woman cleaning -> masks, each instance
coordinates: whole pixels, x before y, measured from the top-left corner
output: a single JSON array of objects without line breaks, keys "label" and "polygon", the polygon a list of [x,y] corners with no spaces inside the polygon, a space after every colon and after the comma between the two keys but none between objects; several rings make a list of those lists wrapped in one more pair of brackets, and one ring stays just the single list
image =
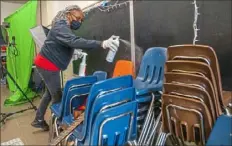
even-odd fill
[{"label": "woman cleaning", "polygon": [[75,35],[71,30],[78,30],[83,22],[84,15],[80,7],[76,5],[72,5],[65,8],[65,10],[60,11],[55,17],[52,22],[52,27],[48,34],[43,46],[40,52],[37,56],[35,60],[35,64],[40,75],[43,79],[45,83],[46,89],[45,93],[44,93],[39,106],[34,120],[31,125],[36,128],[41,128],[44,130],[49,130],[49,126],[44,119],[45,112],[51,100],[53,104],[61,101],[62,94],[61,90],[60,81],[60,71],[66,69],[73,55],[74,49],[81,49],[85,50],[102,48],[105,49],[110,49],[115,52],[119,46],[119,40],[114,38],[113,36],[107,40],[104,41],[88,40]]}]

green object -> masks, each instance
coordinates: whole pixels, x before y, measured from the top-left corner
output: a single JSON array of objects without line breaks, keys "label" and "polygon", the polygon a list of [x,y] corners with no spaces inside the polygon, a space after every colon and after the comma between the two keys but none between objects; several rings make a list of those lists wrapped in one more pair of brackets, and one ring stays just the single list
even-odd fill
[{"label": "green object", "polygon": [[[7,29],[9,37],[11,43],[12,41],[12,36],[15,36],[16,49],[10,45],[7,50],[7,69],[8,71],[13,77],[21,88],[26,94],[30,99],[34,98],[35,94],[32,90],[28,88],[28,85],[31,74],[34,55],[35,46],[31,35],[29,29],[35,26],[36,24],[36,19],[37,13],[36,15],[37,7],[37,1],[31,0],[18,9],[18,10],[3,20],[6,22],[10,23],[10,28]],[[9,88],[12,93],[12,95],[5,100],[4,104],[5,106],[10,105],[16,105],[21,104],[27,102],[27,101],[20,91],[17,88],[13,82],[9,77],[7,77],[8,85],[9,83]]]},{"label": "green object", "polygon": [[79,60],[75,60],[71,63],[73,63],[73,73],[77,75],[79,75],[79,68],[81,61],[81,59],[77,59]]}]

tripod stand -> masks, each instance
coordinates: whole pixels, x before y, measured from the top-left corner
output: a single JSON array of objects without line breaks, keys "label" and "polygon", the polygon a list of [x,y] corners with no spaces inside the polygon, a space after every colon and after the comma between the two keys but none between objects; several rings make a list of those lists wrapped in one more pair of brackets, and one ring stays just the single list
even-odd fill
[{"label": "tripod stand", "polygon": [[0,122],[1,124],[5,124],[6,119],[11,116],[15,114],[24,112],[28,110],[33,110],[33,108],[36,112],[37,108],[27,96],[25,93],[20,87],[12,76],[2,64],[2,62],[1,60],[0,67],[4,72],[5,70],[6,75],[8,75],[8,77],[12,80],[15,85],[25,98],[26,99],[28,100],[31,105],[32,106],[25,109],[14,112],[8,113],[0,113],[1,117],[1,121]]}]

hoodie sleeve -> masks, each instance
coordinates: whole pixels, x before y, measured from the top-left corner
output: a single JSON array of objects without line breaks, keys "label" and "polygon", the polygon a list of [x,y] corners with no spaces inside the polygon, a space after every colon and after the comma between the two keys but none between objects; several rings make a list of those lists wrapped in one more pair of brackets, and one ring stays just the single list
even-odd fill
[{"label": "hoodie sleeve", "polygon": [[59,22],[55,24],[51,31],[55,32],[54,33],[54,36],[59,42],[72,48],[87,49],[91,49],[100,48],[101,46],[101,41],[92,40],[88,40],[75,35],[71,30],[68,25],[67,25],[65,21],[61,22]]}]

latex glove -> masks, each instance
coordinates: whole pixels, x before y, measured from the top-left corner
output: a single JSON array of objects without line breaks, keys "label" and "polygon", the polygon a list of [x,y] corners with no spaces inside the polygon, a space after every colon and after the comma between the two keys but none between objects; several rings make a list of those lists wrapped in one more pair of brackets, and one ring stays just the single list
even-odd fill
[{"label": "latex glove", "polygon": [[109,49],[113,51],[117,51],[119,46],[119,36],[114,36],[114,35],[109,38],[109,39],[102,42],[102,47],[105,49]]}]

